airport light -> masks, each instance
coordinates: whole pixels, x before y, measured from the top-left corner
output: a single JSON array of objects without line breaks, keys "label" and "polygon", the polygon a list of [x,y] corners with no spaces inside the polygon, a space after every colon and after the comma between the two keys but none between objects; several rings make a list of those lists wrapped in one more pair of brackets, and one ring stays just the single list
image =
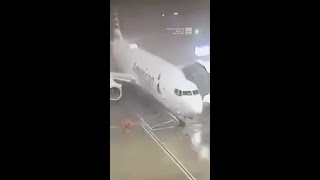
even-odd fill
[{"label": "airport light", "polygon": [[138,48],[137,44],[130,44],[129,47],[130,49],[134,49]]},{"label": "airport light", "polygon": [[175,12],[172,14],[177,15],[178,15],[178,12]]},{"label": "airport light", "polygon": [[203,46],[197,47],[196,45],[195,50],[195,55],[198,56],[206,56],[210,55],[210,46]]},{"label": "airport light", "polygon": [[191,137],[192,144],[197,148],[198,148],[202,141],[201,137],[201,133],[199,132],[195,132]]},{"label": "airport light", "polygon": [[208,159],[209,161],[210,157],[210,150],[207,146],[203,146],[202,148],[201,146],[200,152],[201,153],[199,153],[201,158],[206,159]]}]

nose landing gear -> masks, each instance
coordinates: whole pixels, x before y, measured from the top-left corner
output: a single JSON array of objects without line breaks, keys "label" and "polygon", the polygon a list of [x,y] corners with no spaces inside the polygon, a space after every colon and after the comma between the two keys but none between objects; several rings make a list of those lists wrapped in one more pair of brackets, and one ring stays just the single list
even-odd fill
[{"label": "nose landing gear", "polygon": [[178,126],[181,127],[187,127],[198,122],[198,116],[192,116],[188,117],[186,116],[176,115],[169,113],[170,117],[173,119],[177,122],[178,122]]},{"label": "nose landing gear", "polygon": [[[144,119],[145,122],[152,131],[167,129],[169,129],[177,127],[185,129],[190,127],[198,123],[197,118],[196,116],[192,117],[178,116],[180,115],[173,114],[169,112],[165,112],[167,113],[158,113],[156,116],[154,115],[150,117],[145,117],[143,118],[138,115],[138,116],[140,119]],[[159,122],[160,119],[164,120],[166,121]],[[156,123],[156,124],[154,123],[155,121]]]}]

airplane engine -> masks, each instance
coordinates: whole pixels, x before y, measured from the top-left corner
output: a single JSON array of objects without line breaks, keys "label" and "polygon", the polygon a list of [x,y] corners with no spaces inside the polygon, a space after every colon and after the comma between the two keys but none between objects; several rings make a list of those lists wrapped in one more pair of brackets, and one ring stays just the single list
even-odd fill
[{"label": "airplane engine", "polygon": [[111,77],[110,80],[110,100],[113,101],[118,101],[122,96],[122,85],[118,83],[116,83]]}]

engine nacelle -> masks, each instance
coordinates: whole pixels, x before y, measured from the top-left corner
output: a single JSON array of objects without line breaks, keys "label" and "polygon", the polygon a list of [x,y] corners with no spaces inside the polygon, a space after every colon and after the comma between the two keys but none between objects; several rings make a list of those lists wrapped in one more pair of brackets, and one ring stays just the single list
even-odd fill
[{"label": "engine nacelle", "polygon": [[116,83],[111,77],[110,80],[110,100],[113,101],[118,101],[122,96],[122,85],[118,83]]}]

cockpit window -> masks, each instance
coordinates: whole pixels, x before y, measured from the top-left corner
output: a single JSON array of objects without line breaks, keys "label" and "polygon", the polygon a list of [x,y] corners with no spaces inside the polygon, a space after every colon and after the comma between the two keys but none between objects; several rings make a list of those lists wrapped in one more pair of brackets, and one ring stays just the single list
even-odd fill
[{"label": "cockpit window", "polygon": [[183,91],[176,89],[175,88],[174,93],[178,96],[183,96],[181,95],[185,96],[189,96],[201,94],[199,92],[199,90],[189,91]]},{"label": "cockpit window", "polygon": [[189,91],[183,91],[176,89],[175,88],[174,93],[178,96],[183,96],[181,95],[185,96],[189,96],[201,94],[199,92],[199,90]]},{"label": "cockpit window", "polygon": [[193,95],[197,95],[200,94],[198,90],[194,90],[193,93]]},{"label": "cockpit window", "polygon": [[190,91],[183,91],[183,95],[192,95],[192,92]]},{"label": "cockpit window", "polygon": [[182,95],[182,91],[177,89],[175,89],[174,92],[177,96],[181,96]]}]

